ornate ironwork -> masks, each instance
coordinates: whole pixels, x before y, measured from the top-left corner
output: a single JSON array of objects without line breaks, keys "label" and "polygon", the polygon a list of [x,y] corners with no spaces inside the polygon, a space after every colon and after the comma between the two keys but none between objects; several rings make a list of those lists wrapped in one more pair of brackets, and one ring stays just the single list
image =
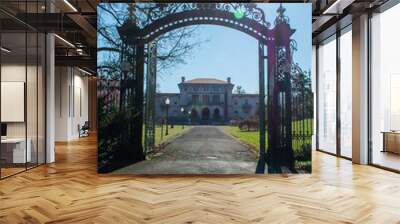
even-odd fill
[{"label": "ornate ironwork", "polygon": [[278,15],[275,20],[275,25],[282,23],[288,24],[290,23],[289,19],[285,14],[286,9],[283,7],[282,2],[277,10]]},{"label": "ornate ironwork", "polygon": [[146,81],[146,89],[145,112],[145,144],[144,153],[145,155],[153,151],[155,144],[155,107],[156,81],[157,49],[157,42],[152,42],[148,44],[148,57],[147,55],[148,61]]},{"label": "ornate ironwork", "polygon": [[[257,39],[259,43],[259,82],[260,88],[259,92],[260,146],[260,152],[259,161],[256,172],[264,172],[265,160],[265,134],[268,133],[268,166],[270,172],[280,172],[280,166],[294,167],[292,141],[292,134],[292,101],[296,102],[291,88],[293,70],[291,54],[297,49],[297,44],[289,38],[295,32],[290,27],[288,17],[284,15],[285,10],[281,4],[277,11],[278,15],[274,22],[275,26],[272,28],[265,18],[264,11],[252,3],[146,3],[147,7],[141,7],[142,3],[138,3],[136,8],[140,11],[136,16],[135,22],[126,23],[118,29],[125,43],[137,46],[149,43],[164,33],[186,26],[202,24],[210,24],[224,26],[239,30]],[[264,104],[265,94],[265,67],[267,68],[268,84],[268,132],[265,131],[265,108]],[[147,120],[151,114],[151,96],[147,95],[146,120],[150,124],[154,121]],[[151,143],[154,133],[146,128],[146,145]],[[147,93],[155,87],[155,83],[147,83]],[[143,65],[143,60],[140,55],[134,61]],[[152,76],[156,72],[147,74]],[[295,114],[301,118],[305,117]],[[148,67],[153,68],[154,64]],[[146,79],[151,80],[150,76]]]},{"label": "ornate ironwork", "polygon": [[[172,14],[175,14],[187,11],[195,11],[199,10],[204,11],[214,11],[227,12],[233,15],[238,12],[243,13],[243,17],[256,21],[262,25],[270,29],[270,23],[266,22],[266,19],[263,10],[254,3],[151,3],[146,3],[142,4],[138,3],[138,8],[140,12],[138,16],[142,17],[142,21],[143,21],[140,25],[142,28],[150,24],[155,21]],[[141,7],[141,5],[145,5],[148,7]]]},{"label": "ornate ironwork", "polygon": [[286,55],[286,50],[284,47],[280,47],[277,49],[278,55],[278,73],[277,78],[278,76],[278,81],[285,81],[287,76],[290,74],[291,66],[291,65],[288,61]]},{"label": "ornate ironwork", "polygon": [[311,73],[306,71],[302,70],[297,63],[292,65],[291,75],[292,89],[292,101],[291,110],[293,123],[292,132],[292,148],[296,151],[302,151],[307,152],[309,149],[308,153],[304,153],[299,157],[295,159],[302,161],[311,161],[311,145],[313,125],[313,95],[311,88]]},{"label": "ornate ironwork", "polygon": [[[271,29],[271,24],[266,21],[264,11],[254,3],[139,3],[136,7],[136,18],[125,24],[119,28],[120,32],[128,35],[121,35],[128,42],[148,42],[165,33],[186,26],[200,24],[212,24],[226,26],[247,33],[265,44],[269,41],[274,39],[274,33]],[[132,39],[133,35],[137,39]]]}]

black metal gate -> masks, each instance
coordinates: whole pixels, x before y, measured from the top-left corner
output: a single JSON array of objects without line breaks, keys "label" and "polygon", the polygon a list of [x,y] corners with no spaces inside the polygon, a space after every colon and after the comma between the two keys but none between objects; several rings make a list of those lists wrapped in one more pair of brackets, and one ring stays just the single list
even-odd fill
[{"label": "black metal gate", "polygon": [[[294,32],[290,27],[288,18],[284,14],[285,10],[281,5],[277,11],[278,12],[273,29],[266,20],[263,10],[258,8],[256,4],[249,3],[171,3],[169,4],[160,4],[159,14],[153,15],[156,19],[139,23],[135,20],[127,20],[118,30],[125,44],[132,46],[136,51],[134,61],[135,67],[134,71],[136,78],[136,86],[143,86],[145,57],[144,52],[146,44],[148,51],[148,60],[145,116],[140,116],[139,119],[145,119],[145,152],[149,152],[154,145],[154,102],[156,67],[156,38],[163,34],[176,29],[190,25],[207,24],[225,26],[246,33],[259,41],[259,120],[260,140],[259,161],[256,173],[264,173],[266,161],[268,165],[268,171],[273,173],[281,172],[281,167],[285,166],[294,171],[294,162],[293,147],[297,147],[298,142],[306,139],[308,133],[298,131],[301,129],[293,129],[293,110],[292,101],[299,102],[301,94],[292,95],[292,60],[291,37]],[[135,88],[136,95],[143,100],[142,88]],[[304,119],[305,117],[295,112],[295,119]],[[268,152],[265,154],[266,142],[268,142]],[[267,100],[265,100],[265,87],[267,91]],[[268,132],[268,140],[264,137]],[[265,81],[265,71],[268,75]],[[173,11],[169,8],[174,6]],[[267,117],[265,111],[267,106]]]},{"label": "black metal gate", "polygon": [[145,105],[145,128],[144,147],[145,145],[144,152],[145,155],[153,151],[155,144],[155,99],[156,89],[157,53],[157,41],[153,41],[148,44],[147,68],[146,83],[146,87],[145,92],[146,90]]}]

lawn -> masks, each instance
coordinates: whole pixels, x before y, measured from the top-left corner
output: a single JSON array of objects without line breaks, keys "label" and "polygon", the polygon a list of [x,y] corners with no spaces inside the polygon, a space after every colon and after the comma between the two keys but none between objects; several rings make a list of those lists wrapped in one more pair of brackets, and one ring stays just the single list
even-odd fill
[{"label": "lawn", "polygon": [[243,131],[238,128],[239,127],[233,126],[223,126],[223,128],[226,132],[243,142],[250,145],[251,147],[252,148],[258,152],[259,144],[259,132],[257,131]]},{"label": "lawn", "polygon": [[[296,169],[303,170],[311,171],[311,148],[309,149],[307,148],[311,146],[311,137],[305,141],[297,140],[293,139],[293,143],[292,144],[296,160],[295,165]],[[233,136],[239,140],[251,146],[252,150],[254,150],[258,155],[259,143],[259,131],[241,131],[238,127],[234,126],[223,126],[223,129],[229,134]],[[301,132],[303,131],[310,134],[312,133],[312,120],[310,119],[303,122],[299,121],[294,121],[292,127],[295,133],[296,131]],[[267,132],[266,134],[266,147],[268,147]]]},{"label": "lawn", "polygon": [[156,126],[156,133],[155,140],[155,144],[158,145],[162,142],[172,138],[180,134],[184,131],[186,131],[193,127],[185,125],[183,130],[182,126],[183,127],[182,125],[174,125],[174,128],[168,127],[168,135],[165,135],[166,131],[166,126],[163,127],[163,131],[162,140],[161,137],[161,126]]},{"label": "lawn", "polygon": [[[172,138],[180,134],[184,131],[188,130],[193,127],[185,125],[183,130],[182,126],[183,127],[182,125],[174,125],[174,128],[168,127],[168,135],[165,135],[166,131],[166,126],[164,125],[162,129],[163,133],[161,138],[161,126],[156,126],[155,133],[155,145],[157,146],[162,143],[162,142]],[[143,145],[144,143],[144,134],[145,129],[143,127]]]}]

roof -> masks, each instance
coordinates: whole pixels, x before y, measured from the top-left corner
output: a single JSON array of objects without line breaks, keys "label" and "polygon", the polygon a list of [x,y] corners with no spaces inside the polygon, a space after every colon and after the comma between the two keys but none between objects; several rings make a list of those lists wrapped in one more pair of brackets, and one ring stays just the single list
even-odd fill
[{"label": "roof", "polygon": [[188,80],[183,83],[187,84],[228,84],[228,82],[222,80],[211,78],[195,78],[197,79]]},{"label": "roof", "polygon": [[235,97],[253,97],[257,96],[258,98],[259,94],[257,93],[246,93],[242,94],[232,93],[232,96]]},{"label": "roof", "polygon": [[165,96],[175,96],[176,95],[177,96],[181,94],[179,93],[156,93],[156,95]]}]

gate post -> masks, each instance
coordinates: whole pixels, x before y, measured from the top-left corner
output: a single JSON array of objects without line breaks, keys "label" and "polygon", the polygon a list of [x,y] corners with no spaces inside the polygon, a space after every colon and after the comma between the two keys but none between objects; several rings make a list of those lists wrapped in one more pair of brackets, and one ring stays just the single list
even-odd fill
[{"label": "gate post", "polygon": [[263,43],[259,42],[258,45],[259,67],[259,112],[258,110],[259,116],[259,142],[260,140],[259,147],[259,158],[257,166],[256,171],[257,174],[261,174],[265,172],[265,143],[266,139],[265,130],[265,70],[264,72],[265,64],[265,47]]},{"label": "gate post", "polygon": [[145,159],[143,151],[142,137],[143,129],[143,110],[144,98],[143,94],[144,90],[143,85],[144,87],[144,56],[145,58],[144,51],[144,42],[138,42],[136,46],[134,58],[135,66],[135,73],[134,92],[135,110],[134,108],[135,116],[133,126],[134,127],[133,134],[134,142],[136,145],[137,149],[131,149],[135,151],[135,157],[140,161]]},{"label": "gate post", "polygon": [[132,131],[129,136],[131,144],[129,158],[135,162],[141,161],[145,159],[142,141],[143,126],[144,96],[144,70],[145,56],[144,51],[145,43],[135,18],[130,18],[120,27],[118,27],[118,32],[123,42],[131,51],[128,58],[132,65],[132,76],[127,84],[130,92],[122,94],[129,94],[131,102],[130,102],[133,106],[130,112],[133,118],[130,124]]},{"label": "gate post", "polygon": [[267,90],[268,92],[267,97],[268,101],[267,108],[268,112],[267,116],[268,124],[268,148],[267,155],[268,173],[275,173],[280,172],[279,159],[279,149],[278,147],[280,138],[279,131],[279,120],[280,118],[279,113],[278,102],[277,73],[276,69],[277,65],[276,47],[276,43],[274,39],[270,39],[268,42],[267,48],[268,62],[267,67],[268,73]]},{"label": "gate post", "polygon": [[155,103],[156,85],[157,55],[157,41],[153,41],[148,44],[147,61],[146,87],[145,111],[145,133],[144,146],[145,144],[144,153],[145,155],[153,150],[155,143]]},{"label": "gate post", "polygon": [[275,26],[273,32],[273,40],[268,41],[268,153],[267,157],[268,169],[269,173],[282,173],[281,167],[285,166],[295,173],[292,143],[292,131],[291,78],[291,60],[290,37],[294,32],[290,27],[288,19],[284,14],[285,10],[282,5],[277,9],[278,15],[275,21]]}]

